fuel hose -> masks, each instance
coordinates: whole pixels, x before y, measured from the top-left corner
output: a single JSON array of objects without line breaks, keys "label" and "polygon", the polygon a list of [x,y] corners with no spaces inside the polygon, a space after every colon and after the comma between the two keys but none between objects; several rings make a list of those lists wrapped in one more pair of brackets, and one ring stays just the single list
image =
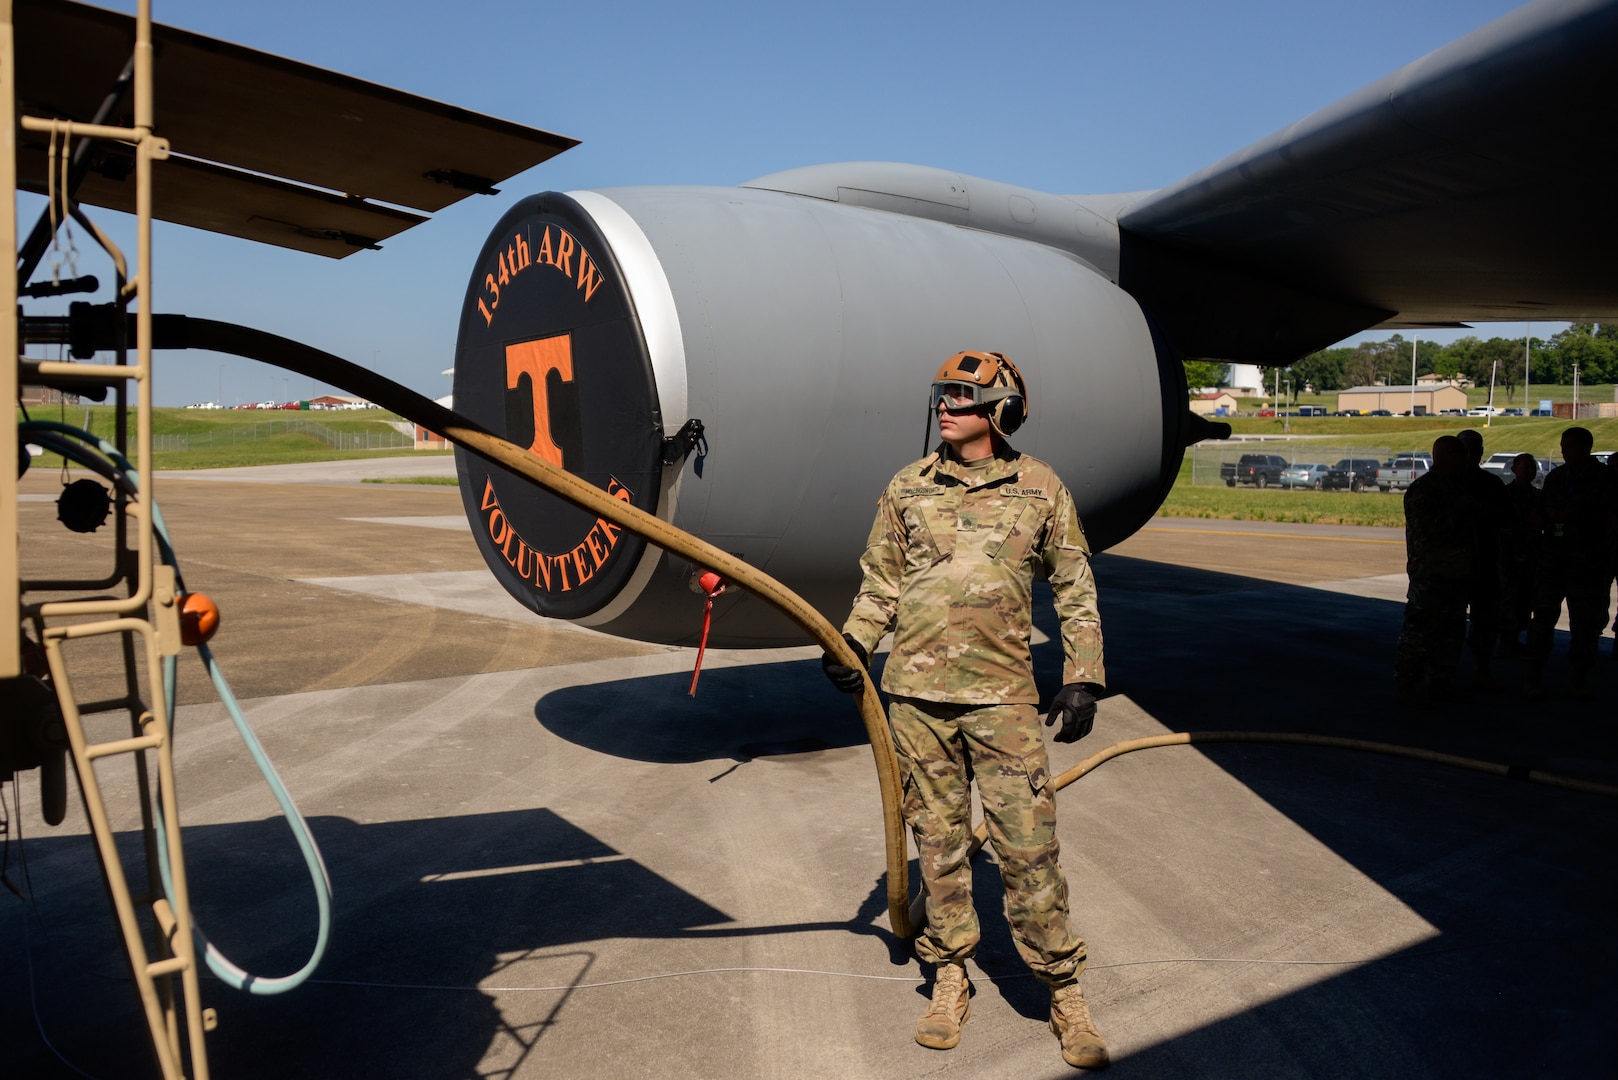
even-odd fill
[{"label": "fuel hose", "polygon": [[[236,324],[176,315],[153,316],[154,349],[202,349],[247,357],[328,383],[384,407],[527,479],[558,496],[695,565],[719,574],[726,582],[750,592],[782,612],[838,662],[865,671],[839,631],[801,597],[758,568],[620,499],[493,433],[469,419],[377,373],[336,356],[292,340]],[[890,729],[877,689],[866,672],[863,689],[856,699],[875,760],[884,824],[888,917],[893,932],[901,938],[911,938],[907,850],[901,811],[901,780]]]}]

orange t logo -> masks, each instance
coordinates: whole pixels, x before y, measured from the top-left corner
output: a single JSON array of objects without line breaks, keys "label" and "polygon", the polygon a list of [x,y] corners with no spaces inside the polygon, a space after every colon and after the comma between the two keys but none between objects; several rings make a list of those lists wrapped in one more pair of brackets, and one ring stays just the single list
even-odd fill
[{"label": "orange t logo", "polygon": [[547,389],[547,377],[552,370],[557,371],[564,382],[573,382],[570,334],[565,334],[508,345],[505,352],[507,375],[507,389],[517,389],[522,374],[529,375],[531,383],[534,437],[529,449],[544,460],[560,468],[563,464],[563,450],[552,437]]}]

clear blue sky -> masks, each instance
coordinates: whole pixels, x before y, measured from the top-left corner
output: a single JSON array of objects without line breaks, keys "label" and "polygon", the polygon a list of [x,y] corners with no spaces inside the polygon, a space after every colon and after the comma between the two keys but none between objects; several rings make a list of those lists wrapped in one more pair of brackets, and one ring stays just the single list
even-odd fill
[{"label": "clear blue sky", "polygon": [[[1056,193],[1108,192],[1163,187],[1512,9],[1511,0],[1367,0],[1330,4],[1279,0],[1074,0],[1036,3],[574,4],[505,0],[449,5],[403,0],[155,0],[155,17],[167,23],[580,139],[582,145],[504,184],[497,197],[473,197],[384,245],[337,262],[160,224],[155,239],[157,310],[234,321],[294,338],[371,366],[432,397],[447,393],[461,296],[481,241],[510,203],[532,192],[638,184],[734,184],[783,168],[847,160],[890,160],[939,166]],[[310,395],[310,383],[257,364],[208,354],[169,353],[160,357],[158,402],[179,405],[224,395],[225,402]],[[92,211],[122,238],[132,238],[127,217]],[[1522,324],[1500,324],[1478,332],[1520,337]],[[29,198],[19,210],[29,224],[42,201]],[[134,0],[111,0],[104,5],[132,12]]]}]

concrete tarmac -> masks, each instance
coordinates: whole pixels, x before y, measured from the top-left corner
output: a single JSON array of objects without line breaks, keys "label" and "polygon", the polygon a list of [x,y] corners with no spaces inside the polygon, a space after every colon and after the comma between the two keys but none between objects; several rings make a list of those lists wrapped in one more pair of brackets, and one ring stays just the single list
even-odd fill
[{"label": "concrete tarmac", "polygon": [[[506,597],[483,570],[453,488],[358,483],[377,466],[343,463],[225,479],[160,477],[158,491],[188,586],[216,597],[224,614],[214,652],[320,843],[335,884],[332,946],[312,981],[283,997],[245,996],[205,976],[203,1001],[220,1015],[208,1049],[214,1077],[1052,1077],[1070,1075],[1046,1026],[1047,995],[1016,958],[990,853],[975,864],[983,942],[971,968],[978,995],[959,1048],[923,1050],[910,1035],[927,998],[921,969],[886,926],[880,808],[870,753],[853,707],[822,680],[816,648],[709,653],[695,699],[686,695],[694,650],[626,642],[542,621]],[[1091,944],[1083,985],[1120,1076],[1406,1077],[1613,1076],[1618,1067],[1611,915],[1618,907],[1618,799],[1394,757],[1298,746],[1223,744],[1142,751],[1111,761],[1057,797],[1074,924]],[[1050,745],[1057,771],[1119,740],[1173,731],[1299,731],[1394,743],[1618,785],[1618,671],[1607,635],[1593,704],[1558,696],[1530,707],[1512,689],[1428,713],[1391,706],[1391,656],[1403,605],[1403,545],[1397,530],[1161,519],[1096,561],[1111,683],[1093,734],[1078,746]],[[0,903],[0,1028],[7,1077],[157,1076],[79,805],[54,829],[39,820],[37,777],[22,776],[4,876],[31,900]],[[275,976],[300,967],[314,939],[314,902],[294,844],[197,663],[182,656],[176,755],[187,859],[199,922],[225,953],[253,971]],[[60,476],[30,474],[20,485],[25,574],[56,573],[109,558],[106,537],[69,534],[54,519]],[[100,769],[129,856],[138,838],[131,769],[115,762]],[[1046,697],[1057,688],[1062,660],[1046,605],[1035,663]],[[111,684],[113,657],[88,649],[71,659],[87,687]],[[444,457],[410,468],[386,461],[395,478],[444,471]],[[1564,683],[1564,634],[1548,681]]]}]

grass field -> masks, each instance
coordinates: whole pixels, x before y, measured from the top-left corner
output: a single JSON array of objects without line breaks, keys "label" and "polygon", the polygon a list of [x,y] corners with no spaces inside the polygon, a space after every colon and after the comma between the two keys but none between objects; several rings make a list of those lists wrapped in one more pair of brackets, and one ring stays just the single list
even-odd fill
[{"label": "grass field", "polygon": [[1189,456],[1182,464],[1177,482],[1158,512],[1163,516],[1217,519],[1370,526],[1404,527],[1403,501],[1400,493],[1329,491],[1299,491],[1276,488],[1256,489],[1241,487],[1193,485],[1191,481],[1191,464]]},{"label": "grass field", "polygon": [[457,477],[435,476],[417,476],[411,477],[365,478],[360,482],[370,484],[391,484],[445,486],[458,486],[458,481]]},{"label": "grass field", "polygon": [[[252,438],[251,429],[295,418],[313,418],[333,430],[352,433],[385,430],[395,415],[377,410],[358,412],[285,412],[273,410],[194,410],[154,409],[154,435],[215,435],[213,446],[203,449],[155,451],[154,466],[160,469],[197,469],[442,453],[399,449],[337,450],[310,435],[290,432]],[[1471,426],[1483,431],[1486,451],[1528,452],[1555,459],[1561,432],[1570,421],[1541,418],[1494,418],[1487,427],[1481,418],[1322,417],[1290,419],[1290,437],[1263,442],[1264,451],[1283,453],[1292,460],[1310,460],[1307,447],[1317,442],[1335,453],[1373,447],[1393,452],[1429,448],[1434,438]],[[1159,512],[1166,516],[1237,520],[1403,527],[1403,503],[1399,494],[1295,491],[1276,489],[1225,488],[1222,484],[1192,484],[1192,457],[1188,452],[1175,485]],[[109,406],[54,406],[33,409],[35,419],[51,419],[82,427],[111,440],[114,410]],[[1234,418],[1231,422],[1234,436],[1282,436],[1282,419]],[[1598,450],[1618,449],[1618,418],[1580,421],[1594,433]],[[1255,448],[1255,442],[1201,443],[1195,450],[1209,461]],[[416,477],[389,482],[453,485],[451,477]],[[48,454],[36,462],[35,467],[59,467],[60,459]],[[220,433],[249,432],[232,445],[223,443]]]},{"label": "grass field", "polygon": [[[153,409],[154,469],[202,469],[435,453],[388,447],[337,449],[312,434],[281,430],[289,421],[310,423],[351,441],[396,441],[400,436],[389,423],[400,418],[386,411],[196,410],[177,408]],[[114,407],[105,405],[35,406],[29,413],[35,419],[56,421],[85,429],[110,442],[114,434]],[[48,453],[35,463],[41,467],[59,467],[61,459]],[[163,442],[192,444],[190,449],[163,449]]]},{"label": "grass field", "polygon": [[[1531,385],[1526,396],[1520,386],[1516,387],[1509,399],[1503,386],[1496,386],[1493,405],[1498,408],[1514,407],[1527,409],[1538,406],[1540,401],[1549,400],[1555,403],[1571,403],[1574,399],[1574,388],[1570,385],[1551,384],[1543,385],[1535,383]],[[1612,384],[1581,384],[1578,390],[1578,401],[1583,402],[1607,402],[1618,401]],[[1338,409],[1336,391],[1314,394],[1299,393],[1293,405],[1318,405],[1333,411]],[[1489,389],[1486,385],[1466,390],[1468,408],[1488,406],[1489,402]],[[1274,398],[1261,396],[1253,398],[1242,397],[1238,399],[1240,407],[1245,410],[1266,407]],[[1282,389],[1285,398],[1286,383],[1283,378]],[[1398,377],[1389,381],[1402,382]]]},{"label": "grass field", "polygon": [[[1541,457],[1559,457],[1558,445],[1562,431],[1574,422],[1555,418],[1493,418],[1486,427],[1483,418],[1437,417],[1341,417],[1291,418],[1286,431],[1280,418],[1230,418],[1233,437],[1280,436],[1327,439],[1332,446],[1384,447],[1393,452],[1418,449],[1427,451],[1436,437],[1473,427],[1484,435],[1486,452],[1504,451],[1529,452]],[[1580,420],[1578,424],[1592,431],[1597,450],[1618,449],[1618,418]],[[1223,445],[1211,442],[1198,445],[1206,447]]]},{"label": "grass field", "polygon": [[[1374,449],[1391,453],[1429,449],[1435,438],[1470,427],[1483,433],[1486,454],[1522,451],[1559,462],[1559,436],[1573,422],[1549,418],[1496,418],[1486,427],[1482,418],[1321,417],[1291,419],[1291,437],[1258,442],[1203,442],[1188,452],[1175,485],[1160,511],[1162,515],[1219,519],[1403,527],[1403,501],[1399,492],[1296,491],[1281,489],[1227,488],[1217,480],[1218,459],[1233,460],[1243,452],[1279,453],[1294,461],[1322,461],[1329,464],[1345,453]],[[1237,418],[1232,421],[1233,436],[1282,436],[1280,419]],[[1618,450],[1618,419],[1580,420],[1594,434],[1596,450]],[[1192,484],[1192,453],[1196,453],[1198,483]],[[1327,453],[1311,453],[1310,446],[1318,446]]]}]

